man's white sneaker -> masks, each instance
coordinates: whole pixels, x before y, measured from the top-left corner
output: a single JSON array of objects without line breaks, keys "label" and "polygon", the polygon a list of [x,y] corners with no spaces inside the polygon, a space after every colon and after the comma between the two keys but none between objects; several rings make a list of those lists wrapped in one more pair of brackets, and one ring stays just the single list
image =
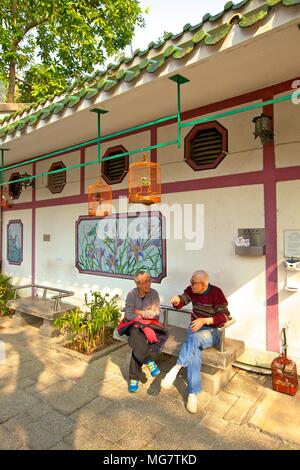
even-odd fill
[{"label": "man's white sneaker", "polygon": [[187,406],[187,410],[191,413],[196,413],[197,411],[197,394],[190,394],[188,395]]},{"label": "man's white sneaker", "polygon": [[175,365],[165,376],[163,380],[161,382],[161,387],[164,389],[170,389],[172,386],[176,378],[179,371],[179,370]]}]

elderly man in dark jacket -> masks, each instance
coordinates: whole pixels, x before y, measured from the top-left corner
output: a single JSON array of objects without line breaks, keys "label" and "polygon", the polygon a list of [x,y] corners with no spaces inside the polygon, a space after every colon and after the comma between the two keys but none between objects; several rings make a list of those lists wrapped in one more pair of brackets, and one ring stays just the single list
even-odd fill
[{"label": "elderly man in dark jacket", "polygon": [[[147,272],[141,271],[135,275],[136,287],[128,293],[126,300],[125,311],[125,322],[130,325],[126,332],[129,336],[128,343],[132,349],[132,355],[129,370],[129,392],[138,392],[138,383],[142,375],[142,365],[146,363],[153,378],[161,372],[151,357],[150,345],[147,339],[146,328],[152,327],[159,327],[160,301],[159,295],[157,291],[151,288],[151,279]],[[146,330],[143,332],[143,327]]]}]

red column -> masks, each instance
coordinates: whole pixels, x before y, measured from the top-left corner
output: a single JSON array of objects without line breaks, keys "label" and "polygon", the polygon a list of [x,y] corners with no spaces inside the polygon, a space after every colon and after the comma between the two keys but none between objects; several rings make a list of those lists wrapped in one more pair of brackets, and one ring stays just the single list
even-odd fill
[{"label": "red column", "polygon": [[[276,177],[275,154],[275,142],[264,145],[263,152],[264,191],[265,226],[266,260],[266,342],[267,350],[277,352],[279,351],[279,322],[278,299],[278,277],[277,254],[277,214],[276,191]],[[274,125],[274,108],[272,104],[263,108],[263,112],[273,118]],[[268,100],[274,97],[269,97]]]}]

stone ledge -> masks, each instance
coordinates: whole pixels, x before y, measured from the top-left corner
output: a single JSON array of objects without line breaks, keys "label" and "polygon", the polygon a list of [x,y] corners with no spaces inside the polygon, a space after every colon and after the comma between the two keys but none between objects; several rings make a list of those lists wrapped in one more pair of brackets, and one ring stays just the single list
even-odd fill
[{"label": "stone ledge", "polygon": [[57,346],[55,346],[55,350],[56,349],[71,357],[75,359],[81,360],[81,361],[90,363],[124,346],[126,344],[115,341],[117,342],[107,347],[88,355],[72,350],[66,347],[61,343],[57,343]]}]

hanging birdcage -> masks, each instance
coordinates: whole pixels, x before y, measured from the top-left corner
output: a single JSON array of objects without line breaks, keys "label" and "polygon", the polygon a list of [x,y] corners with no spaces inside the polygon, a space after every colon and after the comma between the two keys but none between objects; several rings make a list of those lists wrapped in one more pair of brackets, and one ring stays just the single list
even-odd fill
[{"label": "hanging birdcage", "polygon": [[160,164],[153,162],[146,161],[146,157],[144,154],[144,162],[135,162],[130,165],[128,178],[129,192],[129,203],[141,203],[145,205],[149,205],[161,202],[161,185]]},{"label": "hanging birdcage", "polygon": [[12,195],[10,191],[6,189],[1,189],[1,199],[0,203],[1,207],[6,208],[11,208],[13,204],[13,199]]},{"label": "hanging birdcage", "polygon": [[88,186],[88,215],[90,216],[103,217],[108,216],[112,214],[112,191],[111,187],[105,182],[100,178],[97,182]]}]

